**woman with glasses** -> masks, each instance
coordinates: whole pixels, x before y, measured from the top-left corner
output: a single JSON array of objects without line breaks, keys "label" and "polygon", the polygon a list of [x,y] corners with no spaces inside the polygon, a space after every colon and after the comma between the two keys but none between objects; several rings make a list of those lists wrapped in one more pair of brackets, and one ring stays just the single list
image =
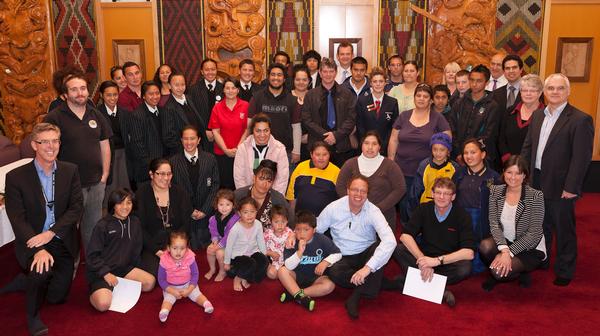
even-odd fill
[{"label": "woman with glasses", "polygon": [[167,159],[155,159],[150,162],[149,171],[150,181],[139,185],[136,195],[137,203],[137,209],[136,214],[142,223],[143,237],[142,268],[156,277],[158,269],[159,260],[166,246],[171,231],[185,231],[189,236],[189,230],[192,213],[192,208],[188,194],[182,187],[171,183],[173,175],[171,165]]},{"label": "woman with glasses", "polygon": [[[256,217],[262,224],[264,229],[271,228],[271,210],[274,205],[281,205],[291,214],[289,206],[283,194],[273,189],[273,181],[275,180],[279,170],[277,165],[274,161],[267,159],[263,159],[253,171],[254,175],[252,184],[235,190],[235,197],[236,203],[247,197],[252,197],[257,203],[258,207]],[[293,224],[293,216],[290,216],[289,221],[291,227]]]},{"label": "woman with glasses", "polygon": [[289,163],[285,145],[279,141],[275,139],[271,133],[271,120],[266,114],[260,113],[253,117],[250,123],[249,129],[251,133],[238,147],[234,161],[233,175],[236,188],[244,187],[252,184],[253,180],[253,170],[256,169],[262,160],[267,159],[271,160],[277,164],[277,169],[278,173],[273,182],[273,189],[283,194],[286,190],[289,176]]},{"label": "woman with glasses", "polygon": [[500,127],[498,140],[498,144],[502,162],[504,162],[512,155],[517,155],[521,153],[521,149],[528,130],[532,115],[535,110],[545,108],[544,104],[540,102],[540,98],[543,92],[543,83],[539,76],[533,74],[529,74],[522,77],[520,84],[521,101],[516,106],[509,114],[503,116],[500,121]]},{"label": "woman with glasses", "polygon": [[[439,113],[431,112],[431,107],[433,95],[432,88],[426,84],[420,84],[415,88],[414,95],[414,108],[405,112],[400,114],[393,126],[388,147],[388,158],[395,161],[401,168],[405,178],[406,184],[406,190],[411,190],[414,178],[416,174],[419,163],[424,159],[431,155],[430,142],[431,138],[435,133],[444,132],[451,136],[449,124],[443,116]],[[409,218],[410,206],[406,194],[402,199],[400,205],[400,211],[402,223],[407,223]]]}]

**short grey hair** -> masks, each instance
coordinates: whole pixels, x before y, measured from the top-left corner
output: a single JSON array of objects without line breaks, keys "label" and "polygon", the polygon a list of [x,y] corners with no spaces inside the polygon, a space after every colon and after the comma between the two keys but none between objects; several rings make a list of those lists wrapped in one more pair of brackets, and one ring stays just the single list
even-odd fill
[{"label": "short grey hair", "polygon": [[49,131],[53,131],[57,133],[58,133],[58,137],[60,138],[61,132],[59,127],[53,124],[49,123],[42,122],[35,125],[32,130],[31,134],[32,138],[32,140],[37,140],[38,137],[41,133]]},{"label": "short grey hair", "polygon": [[524,86],[530,87],[542,92],[544,85],[541,79],[538,75],[534,74],[528,74],[524,76],[522,76],[520,84],[521,88]]},{"label": "short grey hair", "polygon": [[555,79],[560,78],[564,80],[566,87],[568,92],[570,92],[570,82],[567,76],[561,73],[554,73],[552,74],[551,74],[545,79],[544,84],[544,90],[548,85],[548,84],[551,79]]}]

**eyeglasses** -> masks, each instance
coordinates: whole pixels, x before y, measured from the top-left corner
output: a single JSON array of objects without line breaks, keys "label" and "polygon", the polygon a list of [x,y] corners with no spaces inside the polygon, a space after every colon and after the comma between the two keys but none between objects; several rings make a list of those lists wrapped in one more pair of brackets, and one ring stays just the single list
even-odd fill
[{"label": "eyeglasses", "polygon": [[442,192],[436,191],[432,193],[435,194],[433,195],[444,197],[450,197],[454,195],[454,193],[452,192]]},{"label": "eyeglasses", "polygon": [[40,145],[42,145],[46,146],[51,144],[54,145],[58,145],[62,142],[61,141],[60,139],[53,139],[49,140],[34,140],[34,142]]},{"label": "eyeglasses", "polygon": [[173,175],[173,173],[171,172],[154,172],[155,175],[158,175],[162,177],[168,177]]}]

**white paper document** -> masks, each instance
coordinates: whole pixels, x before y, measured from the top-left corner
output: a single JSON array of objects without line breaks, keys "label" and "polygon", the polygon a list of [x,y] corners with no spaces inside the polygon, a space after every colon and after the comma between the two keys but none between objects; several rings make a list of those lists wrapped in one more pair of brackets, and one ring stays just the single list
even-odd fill
[{"label": "white paper document", "polygon": [[431,282],[424,282],[421,277],[421,273],[419,269],[411,267],[409,267],[407,273],[405,283],[403,290],[403,294],[421,299],[439,304],[441,304],[446,284],[447,277],[442,275],[434,274]]},{"label": "white paper document", "polygon": [[112,295],[112,301],[109,310],[122,313],[125,313],[132,308],[136,304],[139,299],[141,292],[141,282],[136,281],[123,278],[117,277],[118,281],[117,286],[114,287]]}]

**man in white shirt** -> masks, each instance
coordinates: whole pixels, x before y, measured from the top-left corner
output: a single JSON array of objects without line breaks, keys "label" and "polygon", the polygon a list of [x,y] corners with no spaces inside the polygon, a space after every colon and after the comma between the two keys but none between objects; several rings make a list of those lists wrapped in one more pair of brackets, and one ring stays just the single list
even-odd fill
[{"label": "man in white shirt", "polygon": [[357,319],[360,297],[375,298],[379,293],[383,276],[383,268],[388,261],[396,246],[396,240],[391,229],[379,208],[367,200],[367,196],[369,185],[365,176],[356,176],[351,179],[347,188],[347,195],[329,204],[321,213],[318,218],[316,231],[320,233],[330,230],[333,242],[338,246],[342,254],[342,259],[329,268],[328,276],[338,286],[355,289],[344,305],[351,319]]},{"label": "man in white shirt", "polygon": [[502,67],[502,62],[506,54],[502,53],[498,53],[493,55],[490,61],[490,65],[491,77],[488,82],[485,89],[487,91],[493,91],[501,87],[506,85],[507,83],[506,77],[504,75],[504,71]]},{"label": "man in white shirt", "polygon": [[336,56],[339,67],[337,73],[336,78],[336,82],[341,85],[346,79],[351,76],[351,62],[354,56],[353,45],[347,42],[341,42],[338,47]]}]

